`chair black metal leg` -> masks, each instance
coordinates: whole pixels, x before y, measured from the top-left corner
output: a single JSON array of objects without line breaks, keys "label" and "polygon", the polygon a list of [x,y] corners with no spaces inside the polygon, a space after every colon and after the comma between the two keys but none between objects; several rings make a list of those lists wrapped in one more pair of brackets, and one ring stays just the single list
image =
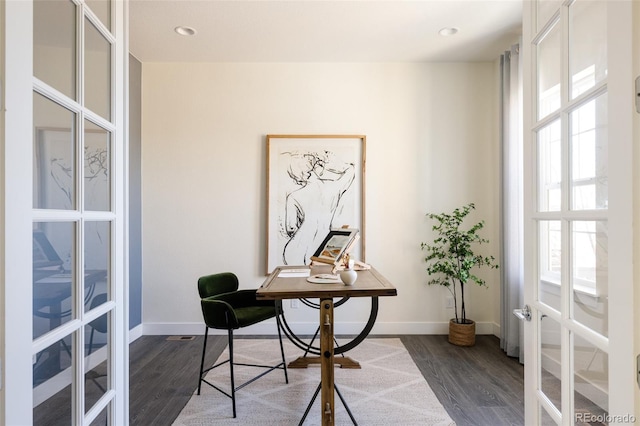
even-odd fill
[{"label": "chair black metal leg", "polygon": [[284,353],[281,330],[279,321],[276,321],[279,338],[279,342],[281,351],[282,359],[282,363],[285,377],[285,381],[287,385],[288,383],[288,375],[286,361]]},{"label": "chair black metal leg", "polygon": [[94,336],[95,328],[92,327],[91,330],[89,342],[89,347],[88,354],[91,354],[92,352],[93,340]]},{"label": "chair black metal leg", "polygon": [[233,330],[229,328],[228,332],[228,336],[229,356],[230,374],[231,384],[231,395],[233,411],[233,417],[236,418],[236,400],[235,395],[236,387],[235,389],[234,370],[233,347]]},{"label": "chair black metal leg", "polygon": [[69,347],[64,340],[63,338],[60,342],[69,356],[71,359],[72,357],[72,355]]},{"label": "chair black metal leg", "polygon": [[[227,329],[228,333],[228,359],[221,361],[206,369],[204,367],[209,326],[205,326],[205,331],[201,361],[197,394],[200,395],[202,381],[232,399],[233,418],[237,418],[236,396],[236,392],[242,388],[281,366],[284,371],[286,384],[288,384],[288,374],[282,339],[282,331],[277,321],[279,341],[282,359],[282,362],[276,365],[262,365],[243,363],[235,363],[234,358],[234,342],[233,329]],[[225,363],[229,363],[230,384],[230,393],[207,380],[203,377],[211,370],[220,366]],[[265,368],[264,372],[236,387],[234,369],[235,365]]]},{"label": "chair black metal leg", "polygon": [[204,367],[204,363],[205,359],[206,349],[208,333],[208,328],[209,327],[205,326],[205,330],[203,348],[201,362],[200,366],[199,379],[198,386],[197,395],[200,395],[201,391],[201,386]]}]

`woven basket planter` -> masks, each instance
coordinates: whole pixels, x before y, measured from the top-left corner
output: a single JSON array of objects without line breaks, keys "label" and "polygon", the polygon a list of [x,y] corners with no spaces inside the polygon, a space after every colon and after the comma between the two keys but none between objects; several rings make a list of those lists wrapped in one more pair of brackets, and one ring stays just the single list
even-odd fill
[{"label": "woven basket planter", "polygon": [[449,325],[449,334],[448,341],[452,344],[459,346],[473,346],[475,343],[475,321],[466,319],[466,323],[456,323],[455,319],[451,319]]}]

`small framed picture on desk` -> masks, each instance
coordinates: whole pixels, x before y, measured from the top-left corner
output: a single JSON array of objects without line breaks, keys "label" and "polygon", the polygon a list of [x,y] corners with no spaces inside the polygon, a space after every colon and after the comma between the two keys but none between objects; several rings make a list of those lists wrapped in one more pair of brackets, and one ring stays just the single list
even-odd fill
[{"label": "small framed picture on desk", "polygon": [[311,258],[312,261],[335,265],[338,265],[344,255],[350,252],[359,237],[358,230],[351,228],[340,228],[338,229],[332,229],[325,238],[314,254]]}]

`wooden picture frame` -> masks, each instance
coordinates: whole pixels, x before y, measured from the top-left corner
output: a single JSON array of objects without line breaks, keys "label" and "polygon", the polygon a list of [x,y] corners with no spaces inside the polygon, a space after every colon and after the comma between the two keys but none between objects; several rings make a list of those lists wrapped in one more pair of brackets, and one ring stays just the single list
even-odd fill
[{"label": "wooden picture frame", "polygon": [[278,266],[287,265],[309,265],[315,252],[332,229],[345,227],[357,229],[360,237],[351,253],[352,258],[365,262],[365,217],[364,202],[366,151],[366,135],[267,135],[267,246],[266,273],[268,274]]}]

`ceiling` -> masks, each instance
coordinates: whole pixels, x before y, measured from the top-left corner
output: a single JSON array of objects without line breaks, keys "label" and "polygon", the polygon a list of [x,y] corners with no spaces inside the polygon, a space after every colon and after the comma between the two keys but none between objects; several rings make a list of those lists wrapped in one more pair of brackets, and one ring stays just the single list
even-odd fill
[{"label": "ceiling", "polygon": [[[226,0],[130,0],[130,52],[142,62],[418,62],[493,61],[517,39],[521,31],[522,0],[487,1],[483,0],[375,0]],[[178,26],[193,27],[198,32],[193,36],[180,36],[173,30]],[[454,36],[440,36],[437,31],[445,27],[457,27],[460,31]]]}]

